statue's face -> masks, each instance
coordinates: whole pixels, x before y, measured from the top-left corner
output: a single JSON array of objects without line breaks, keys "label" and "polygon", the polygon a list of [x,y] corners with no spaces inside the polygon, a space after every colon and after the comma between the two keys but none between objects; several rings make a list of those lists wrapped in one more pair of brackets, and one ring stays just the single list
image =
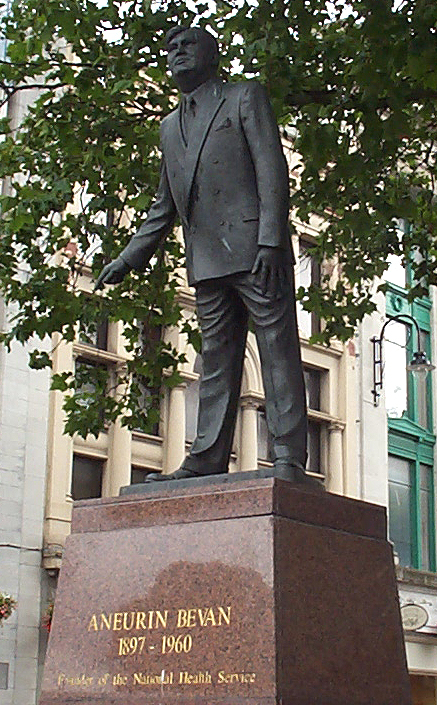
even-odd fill
[{"label": "statue's face", "polygon": [[211,72],[211,56],[208,47],[200,35],[193,30],[189,29],[185,31],[181,32],[174,37],[168,45],[168,66],[176,83],[189,77],[201,79],[208,76]]}]

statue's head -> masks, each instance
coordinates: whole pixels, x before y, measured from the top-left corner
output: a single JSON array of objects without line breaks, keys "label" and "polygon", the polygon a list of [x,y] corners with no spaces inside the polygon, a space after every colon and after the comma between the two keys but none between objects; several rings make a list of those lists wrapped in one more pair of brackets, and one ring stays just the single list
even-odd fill
[{"label": "statue's head", "polygon": [[217,41],[214,36],[204,29],[197,27],[188,28],[183,26],[175,26],[169,30],[166,36],[166,41],[168,53],[168,65],[174,79],[183,92],[190,92],[210,78],[216,75],[219,61],[219,50]]}]

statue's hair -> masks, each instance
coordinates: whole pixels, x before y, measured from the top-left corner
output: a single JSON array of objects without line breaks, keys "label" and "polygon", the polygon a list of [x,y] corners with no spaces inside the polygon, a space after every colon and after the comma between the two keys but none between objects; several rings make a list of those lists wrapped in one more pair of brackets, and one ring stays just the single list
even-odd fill
[{"label": "statue's hair", "polygon": [[171,28],[168,31],[166,35],[166,42],[167,48],[174,37],[181,33],[189,30],[197,35],[197,39],[202,42],[207,49],[211,59],[211,65],[213,68],[217,68],[219,63],[219,46],[216,38],[208,31],[200,27],[189,27],[181,25],[178,25]]}]

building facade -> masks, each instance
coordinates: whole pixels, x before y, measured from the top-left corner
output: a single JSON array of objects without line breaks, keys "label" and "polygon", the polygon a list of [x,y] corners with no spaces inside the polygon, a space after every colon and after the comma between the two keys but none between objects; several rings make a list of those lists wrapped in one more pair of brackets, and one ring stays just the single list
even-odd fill
[{"label": "building facade", "polygon": [[[437,302],[435,288],[423,299],[408,302],[407,292],[412,272],[396,258],[392,258],[386,274],[387,292],[376,296],[377,312],[364,320],[357,334],[356,341],[359,352],[357,368],[358,430],[358,479],[359,495],[362,499],[386,506],[388,511],[388,535],[393,544],[409,671],[411,678],[414,704],[433,705],[437,702],[437,594],[435,528],[436,524],[435,491],[436,464],[435,455],[435,404],[436,384],[435,373],[430,373],[426,378],[416,379],[413,373],[406,371],[406,366],[418,344],[416,328],[410,317],[418,323],[421,347],[432,361],[436,360],[435,314]],[[374,355],[373,337],[379,338],[385,324],[382,348],[382,390],[376,406],[374,392],[375,388]]]},{"label": "building facade", "polygon": [[[28,366],[28,349],[16,343],[9,352],[4,348],[0,348],[0,592],[10,594],[18,603],[16,611],[0,628],[0,705],[35,705],[42,670],[47,634],[41,627],[43,613],[49,600],[48,593],[52,579],[41,566],[47,466],[49,396],[50,376],[48,371],[30,370]],[[16,127],[29,104],[35,100],[36,91],[29,90],[16,93],[4,109]],[[8,325],[8,318],[13,313],[0,302],[0,324],[3,331]],[[2,183],[2,193],[7,193],[9,183]],[[50,341],[46,342],[46,349],[50,350]]]},{"label": "building facade", "polygon": [[[415,705],[437,705],[437,589],[435,527],[435,417],[434,413],[435,381],[431,379],[421,389],[405,370],[406,356],[414,343],[414,334],[402,323],[389,324],[384,349],[384,384],[379,404],[375,407],[372,337],[379,336],[387,317],[406,312],[418,321],[423,345],[432,359],[437,360],[435,330],[436,291],[432,291],[428,299],[409,304],[406,295],[409,274],[394,261],[389,270],[387,295],[377,294],[378,311],[363,322],[354,339],[345,344],[334,341],[330,347],[309,344],[309,338],[323,323],[299,307],[298,318],[309,410],[309,471],[322,479],[328,491],[387,506],[389,514],[389,538],[393,543]],[[141,481],[149,471],[170,472],[178,468],[195,436],[198,387],[202,361],[177,329],[164,331],[177,350],[186,352],[181,383],[164,394],[160,410],[160,420],[151,433],[131,432],[115,422],[96,438],[71,437],[64,434],[63,396],[60,391],[50,391],[49,373],[28,370],[26,348],[16,345],[10,351],[0,350],[0,436],[0,591],[12,594],[18,601],[17,609],[0,630],[0,705],[36,705],[47,638],[43,625],[45,613],[55,596],[57,576],[62,563],[63,548],[69,532],[74,499],[117,496],[122,486]],[[253,334],[249,334],[230,472],[269,466],[269,439],[265,420],[264,397],[258,352]],[[94,340],[83,341],[79,333],[75,342],[67,344],[57,339],[47,341],[46,348],[53,350],[53,371],[74,371],[78,365],[104,365],[114,370],[126,361],[121,323],[103,323]],[[318,235],[320,223],[315,219],[306,224],[294,222],[293,246],[297,255],[296,286],[305,286],[321,276],[307,249]],[[186,315],[190,315],[194,306],[193,291],[183,286],[179,296]],[[11,105],[9,109],[18,117],[32,98],[30,90],[21,105]],[[79,286],[91,291],[91,279],[85,270]],[[6,327],[9,312],[2,310],[2,327]],[[332,267],[333,282],[338,274]]]}]

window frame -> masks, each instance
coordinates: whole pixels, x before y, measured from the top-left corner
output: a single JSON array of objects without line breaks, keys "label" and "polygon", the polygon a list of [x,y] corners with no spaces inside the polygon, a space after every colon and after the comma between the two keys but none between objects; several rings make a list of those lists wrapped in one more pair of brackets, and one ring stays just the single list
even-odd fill
[{"label": "window frame", "polygon": [[[302,282],[303,276],[302,262],[307,259],[309,268],[309,287],[313,284],[320,284],[322,273],[322,268],[320,264],[310,252],[311,248],[316,244],[316,239],[305,233],[299,233],[297,243],[297,252],[295,270],[296,288],[306,285]],[[309,312],[304,309],[300,301],[297,301],[297,318],[299,331],[302,336],[309,339],[321,332],[321,317],[315,312]],[[309,332],[304,321],[305,317],[309,323]]]},{"label": "window frame", "polygon": [[[77,451],[73,451],[72,455],[71,466],[70,494],[74,501],[77,501],[83,499],[90,499],[101,498],[103,495],[103,482],[105,467],[105,459]],[[98,472],[99,476],[98,486],[99,484],[99,493],[95,495],[84,497],[76,497],[74,492],[75,480],[75,464],[77,460],[78,464],[80,461],[91,464],[99,465]]]},{"label": "window frame", "polygon": [[421,527],[420,488],[421,464],[431,468],[430,497],[430,507],[429,542],[429,570],[435,572],[437,568],[436,557],[435,488],[434,459],[434,450],[435,438],[430,434],[428,438],[422,438],[407,425],[404,419],[392,419],[393,423],[389,429],[388,440],[388,454],[408,461],[412,469],[412,506],[411,518],[413,553],[413,568],[421,569],[424,563],[422,556]]},{"label": "window frame", "polygon": [[[435,487],[434,452],[436,437],[433,432],[434,426],[432,390],[432,380],[429,374],[426,383],[426,409],[427,427],[419,424],[418,383],[413,374],[407,373],[407,412],[402,418],[387,417],[388,431],[388,454],[408,461],[412,469],[412,505],[411,518],[413,553],[413,568],[422,569],[425,562],[422,555],[420,491],[421,464],[431,468],[429,534],[428,550],[429,554],[429,571],[437,571],[436,546]],[[386,316],[410,315],[417,321],[420,332],[426,335],[425,353],[431,359],[431,313],[432,305],[429,297],[421,297],[409,302],[407,292],[408,286],[412,278],[411,264],[406,265],[406,288],[390,282],[386,282]],[[412,352],[418,348],[417,332],[415,326],[406,325],[410,333],[407,337],[407,355],[411,356]]]}]

